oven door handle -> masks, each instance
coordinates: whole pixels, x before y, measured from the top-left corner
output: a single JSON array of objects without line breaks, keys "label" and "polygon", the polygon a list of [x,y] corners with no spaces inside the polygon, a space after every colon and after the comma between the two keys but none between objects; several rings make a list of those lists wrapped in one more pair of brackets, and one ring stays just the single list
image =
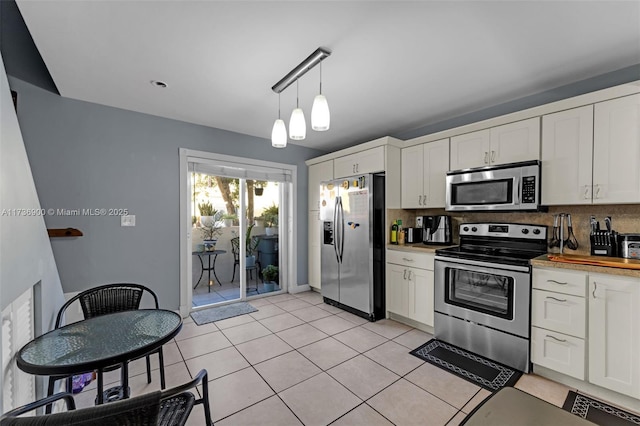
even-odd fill
[{"label": "oven door handle", "polygon": [[484,268],[492,269],[496,269],[517,272],[522,272],[527,273],[531,270],[529,267],[494,263],[464,259],[453,258],[436,255],[434,260],[450,264],[459,265],[463,267],[467,267],[476,266]]}]

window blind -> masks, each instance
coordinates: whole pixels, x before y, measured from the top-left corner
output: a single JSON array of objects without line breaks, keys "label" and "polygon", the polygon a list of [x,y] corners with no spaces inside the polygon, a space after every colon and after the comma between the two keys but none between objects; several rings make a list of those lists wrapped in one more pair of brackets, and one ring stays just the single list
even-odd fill
[{"label": "window blind", "polygon": [[188,164],[189,171],[194,172],[232,178],[237,178],[255,180],[278,182],[292,182],[292,174],[290,170],[253,165],[246,165],[239,163],[232,163],[226,162],[222,164],[210,162],[204,163],[190,161]]}]

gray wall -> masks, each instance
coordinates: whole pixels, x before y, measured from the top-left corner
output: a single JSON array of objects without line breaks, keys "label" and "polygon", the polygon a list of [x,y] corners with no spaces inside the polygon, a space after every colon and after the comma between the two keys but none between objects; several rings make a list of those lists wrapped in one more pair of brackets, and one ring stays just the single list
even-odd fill
[{"label": "gray wall", "polygon": [[18,92],[18,115],[33,175],[43,208],[66,209],[126,208],[136,216],[136,227],[121,227],[118,216],[77,216],[47,215],[45,220],[48,228],[78,227],[85,235],[81,238],[56,238],[52,244],[64,292],[78,291],[101,283],[123,281],[146,283],[157,293],[163,308],[176,309],[179,305],[179,148],[183,148],[298,165],[298,190],[294,197],[298,213],[297,254],[298,284],[307,283],[307,170],[304,160],[320,155],[319,151],[292,145],[283,150],[273,149],[268,140],[120,109],[64,98],[16,78],[10,78],[11,87]]},{"label": "gray wall", "polygon": [[421,126],[417,128],[397,133],[392,136],[402,140],[406,140],[442,131],[523,110],[607,88],[635,81],[640,80],[640,63],[625,68],[562,86],[557,88],[504,103],[450,119]]},{"label": "gray wall", "polygon": [[[58,308],[64,301],[60,282],[50,243],[42,216],[29,216],[11,213],[16,209],[26,209],[39,210],[40,206],[23,141],[11,98],[3,61],[0,55],[0,213],[0,282],[0,310],[4,310],[17,297],[32,287],[37,286],[34,327],[37,334],[52,328]],[[2,387],[0,387],[0,412],[4,411],[2,407]],[[4,371],[0,371],[0,382],[4,383]],[[6,349],[0,344],[0,358]]]}]

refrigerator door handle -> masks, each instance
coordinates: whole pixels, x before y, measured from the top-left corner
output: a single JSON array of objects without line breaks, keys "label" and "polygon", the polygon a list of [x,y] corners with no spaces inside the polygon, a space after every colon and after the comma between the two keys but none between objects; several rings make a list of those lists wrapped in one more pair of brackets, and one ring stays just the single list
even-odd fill
[{"label": "refrigerator door handle", "polygon": [[339,212],[339,218],[340,232],[339,243],[340,247],[339,252],[339,263],[342,263],[344,251],[344,212],[343,208],[342,199],[343,198],[339,197],[339,204],[338,208]]},{"label": "refrigerator door handle", "polygon": [[339,240],[337,223],[338,219],[338,215],[339,197],[336,197],[334,205],[333,229],[334,233],[334,237],[333,244],[337,262],[340,263],[340,258],[338,248],[338,242]]}]

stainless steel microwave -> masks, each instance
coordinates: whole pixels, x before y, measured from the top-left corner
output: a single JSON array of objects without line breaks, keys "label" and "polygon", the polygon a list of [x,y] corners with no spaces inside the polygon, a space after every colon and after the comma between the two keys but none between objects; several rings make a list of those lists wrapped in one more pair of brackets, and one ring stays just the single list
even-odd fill
[{"label": "stainless steel microwave", "polygon": [[446,178],[446,211],[539,211],[543,209],[540,203],[540,178],[541,164],[539,160],[525,162],[454,171],[448,172]]}]

